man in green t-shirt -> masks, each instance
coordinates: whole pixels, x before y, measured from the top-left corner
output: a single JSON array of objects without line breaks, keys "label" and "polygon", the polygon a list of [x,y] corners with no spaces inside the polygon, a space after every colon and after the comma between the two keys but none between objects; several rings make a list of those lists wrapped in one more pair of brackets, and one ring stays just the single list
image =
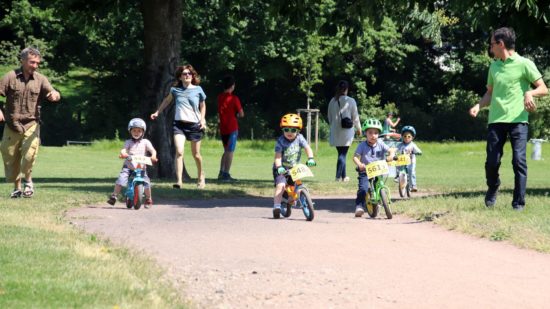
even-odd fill
[{"label": "man in green t-shirt", "polygon": [[528,137],[528,113],[537,110],[533,97],[537,97],[547,95],[548,91],[540,73],[533,62],[515,52],[515,34],[513,29],[504,27],[496,30],[492,33],[490,44],[490,50],[495,59],[490,65],[487,82],[487,91],[479,102],[471,108],[469,112],[472,117],[476,117],[481,107],[489,106],[488,134],[486,150],[487,156],[485,164],[486,178],[488,189],[485,196],[485,206],[492,207],[496,202],[497,192],[500,185],[499,172],[504,144],[509,135],[513,153],[512,163],[515,177],[512,207],[516,210],[523,210],[525,203],[525,196],[527,176],[526,148]]}]

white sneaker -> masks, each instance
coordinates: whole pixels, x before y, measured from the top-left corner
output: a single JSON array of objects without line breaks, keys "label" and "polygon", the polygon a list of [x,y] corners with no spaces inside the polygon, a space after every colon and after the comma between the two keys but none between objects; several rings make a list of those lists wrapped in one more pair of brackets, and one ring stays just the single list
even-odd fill
[{"label": "white sneaker", "polygon": [[346,176],[347,177],[345,177],[341,180],[344,182],[349,182],[350,180],[350,178]]},{"label": "white sneaker", "polygon": [[355,212],[355,217],[362,217],[363,213],[364,215],[364,211],[363,207],[359,206],[357,206]]}]

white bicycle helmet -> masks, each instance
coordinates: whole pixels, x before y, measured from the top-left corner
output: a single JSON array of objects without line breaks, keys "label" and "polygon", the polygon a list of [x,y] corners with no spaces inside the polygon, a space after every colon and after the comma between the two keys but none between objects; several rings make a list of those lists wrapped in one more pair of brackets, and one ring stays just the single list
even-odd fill
[{"label": "white bicycle helmet", "polygon": [[146,124],[144,120],[140,118],[134,118],[130,120],[128,124],[128,131],[130,132],[132,128],[142,128],[145,134],[146,128]]}]

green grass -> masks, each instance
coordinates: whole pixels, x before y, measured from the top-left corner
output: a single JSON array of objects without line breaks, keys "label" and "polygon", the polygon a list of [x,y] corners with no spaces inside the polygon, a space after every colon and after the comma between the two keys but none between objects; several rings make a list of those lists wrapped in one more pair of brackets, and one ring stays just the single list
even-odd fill
[{"label": "green grass", "polygon": [[[12,184],[0,183],[0,308],[29,307],[49,308],[70,307],[158,307],[184,307],[181,293],[163,278],[163,270],[138,252],[116,246],[94,235],[88,235],[75,228],[66,221],[64,214],[68,209],[96,203],[105,203],[122,163],[117,157],[122,141],[98,141],[93,146],[41,147],[34,171],[36,194],[32,199],[8,199]],[[430,191],[434,196],[393,202],[393,211],[421,220],[432,221],[449,229],[486,238],[492,241],[508,241],[517,246],[550,253],[550,218],[547,173],[550,167],[550,160],[533,161],[528,159],[529,169],[527,208],[521,213],[514,212],[510,206],[513,181],[509,144],[506,149],[501,169],[502,189],[494,210],[486,209],[483,203],[485,184],[483,165],[485,158],[484,143],[420,143],[424,155],[418,158],[418,184],[422,191]],[[232,176],[240,180],[235,185],[216,181],[222,149],[220,141],[208,140],[203,143],[202,151],[207,178],[206,190],[197,190],[194,182],[184,184],[182,190],[171,190],[173,179],[154,180],[153,195],[156,201],[231,197],[272,196],[273,188],[271,171],[274,141],[239,141],[232,169]],[[306,181],[314,196],[335,195],[349,196],[350,215],[354,208],[353,197],[358,186],[351,160],[352,147],[348,156],[348,173],[351,178],[350,183],[334,183],[336,150],[321,142],[316,158],[318,166],[313,169],[315,176]],[[196,177],[195,165],[190,155],[190,146],[186,144],[185,162],[192,177]],[[550,146],[544,143],[543,156],[550,157]],[[395,186],[392,181],[392,195],[397,196]]]},{"label": "green grass", "polygon": [[34,173],[37,193],[33,198],[12,200],[8,198],[12,188],[10,184],[1,184],[0,221],[0,308],[114,308],[149,308],[154,307],[179,308],[184,307],[181,297],[163,276],[163,271],[150,259],[137,252],[115,246],[93,235],[86,235],[64,220],[64,213],[67,209],[104,201],[106,192],[112,191],[113,174],[121,167],[110,151],[82,147],[56,148],[42,147]]}]

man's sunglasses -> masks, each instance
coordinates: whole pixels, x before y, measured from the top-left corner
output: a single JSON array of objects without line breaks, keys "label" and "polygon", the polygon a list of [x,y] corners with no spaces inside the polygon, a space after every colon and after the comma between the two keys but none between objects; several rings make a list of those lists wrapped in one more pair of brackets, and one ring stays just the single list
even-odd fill
[{"label": "man's sunglasses", "polygon": [[282,128],[283,132],[288,133],[288,132],[293,133],[295,133],[299,131],[299,129],[295,128],[288,128],[284,127],[286,128]]}]

